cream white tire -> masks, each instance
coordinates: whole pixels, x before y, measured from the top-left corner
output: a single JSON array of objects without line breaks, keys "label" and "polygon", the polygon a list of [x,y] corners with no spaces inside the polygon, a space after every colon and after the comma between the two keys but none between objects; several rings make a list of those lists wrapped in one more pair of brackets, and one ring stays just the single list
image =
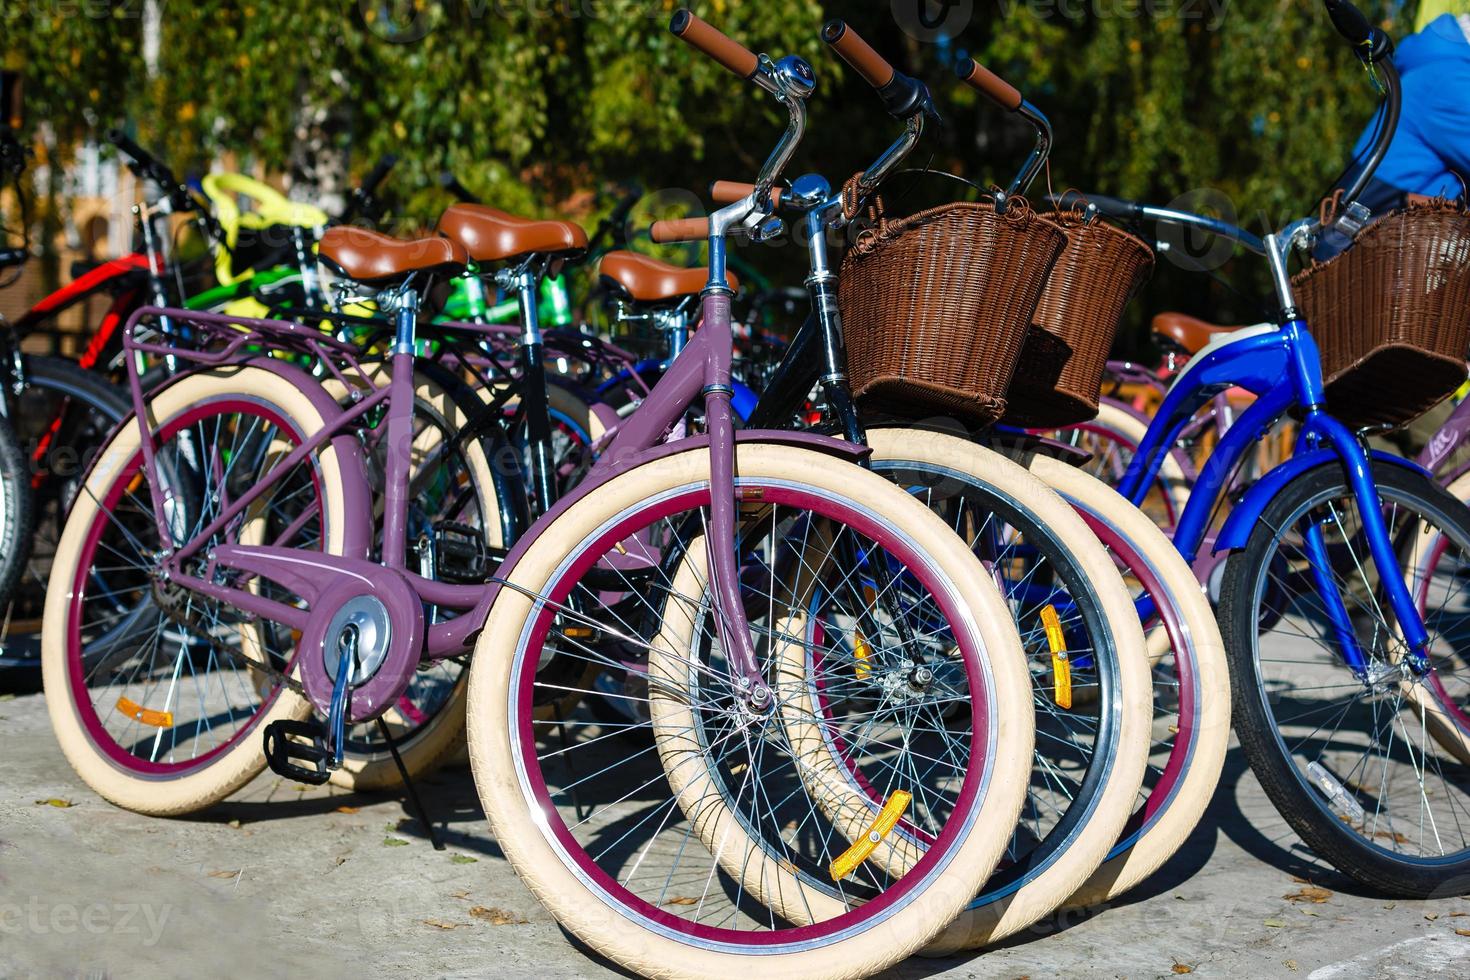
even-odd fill
[{"label": "cream white tire", "polygon": [[1064,904],[1070,908],[1092,907],[1118,898],[1154,873],[1177,851],[1204,815],[1218,782],[1230,737],[1230,687],[1225,651],[1213,610],[1196,577],[1170,540],[1150,519],[1110,487],[1072,465],[1039,453],[1024,453],[1013,457],[1070,503],[1093,513],[1120,532],[1144,558],[1177,610],[1183,629],[1187,632],[1194,664],[1199,711],[1196,718],[1197,742],[1169,806],[1127,850],[1108,859]]},{"label": "cream white tire", "polygon": [[[875,462],[921,463],[993,488],[1053,533],[1091,585],[1112,637],[1116,660],[1118,724],[1106,782],[1081,826],[1076,828],[1065,847],[1056,852],[1045,870],[1012,892],[981,905],[969,904],[924,952],[929,956],[986,946],[1025,929],[1061,905],[1105,859],[1131,813],[1143,780],[1151,740],[1153,688],[1143,632],[1130,596],[1114,563],[1091,530],[1070,506],[1042,482],[999,453],[942,432],[877,427],[867,433]],[[819,727],[811,722],[816,706],[808,703],[809,711],[786,713],[792,743],[809,745],[814,788],[841,788],[842,797],[818,790],[814,794],[850,841],[865,833],[875,815],[869,796],[852,785],[839,761],[829,753]],[[917,841],[909,841],[907,847],[885,846],[874,853],[874,858],[893,862],[889,870],[897,874],[923,852]],[[805,626],[796,623],[780,630],[784,636],[801,635]],[[784,653],[801,652],[797,644],[784,644]],[[799,670],[800,666],[784,661],[784,669]]]},{"label": "cream white tire", "polygon": [[[120,807],[149,815],[178,816],[201,810],[230,796],[262,771],[266,763],[261,736],[264,726],[275,720],[304,718],[311,712],[310,702],[285,688],[255,724],[254,729],[204,767],[173,779],[145,778],[115,765],[92,741],[74,703],[68,659],[70,649],[65,635],[69,606],[83,542],[115,475],[140,449],[138,426],[131,416],[112,436],[99,455],[73,507],[59,541],[48,588],[42,634],[42,666],[48,712],[62,752],[79,776],[97,793]],[[212,370],[180,379],[149,402],[150,424],[155,430],[194,406],[225,398],[242,396],[269,404],[290,423],[299,439],[321,430],[327,424],[310,400],[296,387],[274,373],[255,367]],[[328,443],[316,456],[323,493],[325,552],[342,554],[345,504],[337,451]]]},{"label": "cream white tire", "polygon": [[[619,476],[577,502],[538,537],[509,574],[516,587],[501,590],[480,636],[471,668],[468,732],[472,767],[480,797],[500,846],[529,888],[561,923],[596,951],[648,977],[727,977],[755,969],[768,980],[869,976],[916,951],[960,910],[998,862],[1024,797],[1034,734],[1027,673],[1019,643],[998,593],[967,548],[936,516],[881,478],[818,453],[784,446],[745,444],[738,447],[736,471],[743,476],[794,480],[896,517],[956,587],[955,595],[973,611],[977,638],[982,637],[996,711],[991,746],[994,769],[973,832],[962,839],[944,873],[882,921],[814,947],[761,955],[705,948],[635,927],[582,881],[562,852],[550,843],[534,799],[523,790],[519,759],[513,750],[512,676],[522,632],[535,607],[523,589],[538,593],[589,533],[617,514],[668,488],[708,483],[708,456],[699,449],[659,460]],[[1007,827],[1006,833],[987,834],[981,828]]]}]

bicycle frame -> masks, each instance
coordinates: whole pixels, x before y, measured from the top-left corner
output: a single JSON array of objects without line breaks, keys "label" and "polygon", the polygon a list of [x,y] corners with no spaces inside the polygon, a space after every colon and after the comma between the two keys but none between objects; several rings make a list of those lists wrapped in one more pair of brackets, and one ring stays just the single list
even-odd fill
[{"label": "bicycle frame", "polygon": [[[1292,309],[1288,284],[1286,314],[1280,327],[1247,328],[1201,351],[1176,378],[1123,478],[1119,492],[1138,505],[1157,476],[1164,456],[1204,403],[1230,386],[1240,386],[1258,397],[1224,433],[1201,471],[1174,532],[1174,542],[1187,561],[1194,562],[1207,533],[1210,516],[1230,474],[1249,449],[1285,412],[1295,409],[1303,416],[1294,456],[1258,482],[1232,512],[1214,545],[1214,551],[1241,549],[1269,500],[1290,480],[1311,468],[1333,460],[1342,463],[1359,509],[1373,562],[1382,570],[1400,568],[1387,531],[1371,469],[1373,459],[1411,467],[1409,462],[1387,454],[1368,451],[1352,431],[1324,411],[1325,396],[1318,349],[1305,321]],[[1363,677],[1370,666],[1330,573],[1330,564],[1319,526],[1304,528],[1313,573],[1346,664]],[[1418,610],[1400,574],[1382,574],[1381,579],[1411,652],[1410,663],[1417,673],[1429,670],[1425,650],[1428,637]],[[1266,239],[1273,270],[1282,269],[1291,234]]]},{"label": "bicycle frame", "polygon": [[[336,363],[343,360],[365,381],[352,348],[311,326],[152,307],[140,309],[131,318],[123,340],[129,353],[171,355],[205,366],[245,363],[278,374],[305,392],[326,422],[316,433],[296,433],[302,440],[188,540],[177,542],[163,504],[167,488],[160,471],[136,357],[128,357],[130,387],[159,538],[175,545],[160,560],[172,583],[304,633],[311,623],[331,614],[316,602],[337,584],[382,583],[391,607],[395,582],[405,583],[416,602],[394,610],[412,618],[424,602],[464,613],[452,619],[426,624],[403,655],[413,663],[384,663],[378,673],[392,676],[399,669],[404,687],[415,663],[463,655],[472,646],[515,562],[555,517],[608,480],[664,456],[682,452],[708,452],[710,480],[708,574],[729,661],[753,708],[765,710],[772,700],[751,639],[742,601],[735,548],[738,506],[734,463],[736,440],[795,444],[855,461],[866,449],[807,433],[735,431],[730,372],[734,342],[725,265],[725,239],[733,228],[761,218],[754,196],[716,212],[710,219],[710,279],[701,297],[702,327],[632,418],[621,427],[582,485],[559,501],[515,543],[489,585],[458,585],[432,581],[405,567],[406,537],[414,397],[414,368],[418,299],[407,283],[388,297],[395,321],[391,380],[344,409],[308,373],[276,356],[249,356],[262,347],[301,355],[325,366],[326,373],[350,386],[349,376]],[[343,554],[310,559],[309,554],[280,545],[210,545],[204,575],[191,574],[185,564],[280,478],[330,441],[339,458],[345,499]],[[373,500],[353,426],[378,407],[385,411],[388,455],[380,563],[371,560]],[[789,128],[763,168],[761,178],[767,189],[789,158],[804,126],[804,94],[786,89],[783,72],[812,73],[800,59],[785,59],[758,78],[791,109]],[[169,344],[171,334],[140,339],[136,328],[145,317],[189,323],[199,335],[219,342],[215,350]],[[255,575],[278,582],[307,600],[308,610],[273,600],[244,587]],[[706,424],[705,435],[665,442],[665,436],[702,397]],[[365,720],[395,702],[402,690],[384,692],[353,721]],[[534,330],[534,284],[523,270],[523,293]],[[307,687],[316,707],[332,716],[332,700]],[[221,572],[240,573],[227,583]]]}]

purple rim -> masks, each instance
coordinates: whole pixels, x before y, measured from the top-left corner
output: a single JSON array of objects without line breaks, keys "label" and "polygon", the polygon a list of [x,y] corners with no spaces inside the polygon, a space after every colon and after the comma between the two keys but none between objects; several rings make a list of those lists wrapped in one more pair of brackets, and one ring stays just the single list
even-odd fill
[{"label": "purple rim", "polygon": [[[534,805],[566,854],[573,858],[581,872],[624,908],[669,930],[715,943],[745,946],[774,946],[820,939],[852,928],[857,923],[878,917],[927,877],[961,832],[961,821],[951,821],[936,841],[943,846],[931,849],[903,878],[876,898],[850,912],[819,924],[759,933],[701,925],[675,916],[628,892],[591,860],[569,831],[551,799],[536,758],[536,741],[531,722],[535,672],[522,673],[521,689],[517,694],[520,715],[521,765],[535,797]],[[607,548],[660,519],[693,506],[708,506],[711,497],[707,486],[684,491],[658,503],[650,510],[634,511],[631,530],[628,517],[598,537],[563,574],[530,632],[530,644],[537,649],[544,642],[553,614],[550,604],[560,603]],[[872,539],[912,568],[925,558],[889,532],[888,528],[831,500],[785,487],[762,488],[764,502],[798,507],[840,519]],[[957,799],[956,813],[970,811],[985,767],[972,765]],[[972,699],[972,731],[989,734],[988,698]],[[935,594],[942,611],[949,621],[962,620],[949,596]],[[989,690],[971,676],[972,692]]]},{"label": "purple rim", "polygon": [[[84,543],[73,586],[67,626],[70,691],[77,714],[91,742],[122,768],[147,776],[181,777],[206,767],[218,756],[235,746],[241,738],[252,732],[274,703],[281,689],[279,685],[258,704],[251,719],[223,743],[184,763],[159,763],[142,759],[124,750],[105,729],[86,691],[83,659],[80,655],[80,613],[87,594],[86,585],[93,558],[103,530],[109,524],[107,520],[141,466],[142,453],[141,446],[114,480]],[[248,409],[275,424],[280,431],[300,440],[299,434],[277,414],[252,401],[219,401],[200,404],[168,422],[154,437],[162,442],[199,419],[215,412]],[[313,469],[313,478],[320,499],[321,491],[319,478]]]}]

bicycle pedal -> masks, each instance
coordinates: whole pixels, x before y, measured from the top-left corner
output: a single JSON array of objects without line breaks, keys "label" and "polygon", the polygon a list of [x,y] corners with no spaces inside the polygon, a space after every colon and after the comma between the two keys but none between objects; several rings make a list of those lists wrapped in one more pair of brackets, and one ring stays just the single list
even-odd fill
[{"label": "bicycle pedal", "polygon": [[277,775],[311,785],[323,785],[330,779],[329,761],[332,756],[325,729],[319,722],[281,719],[270,723],[264,729],[264,748],[269,767]]},{"label": "bicycle pedal", "polygon": [[482,531],[470,525],[445,521],[434,524],[432,544],[438,577],[446,581],[467,584],[481,584],[488,581],[498,563],[498,558],[485,543]]}]

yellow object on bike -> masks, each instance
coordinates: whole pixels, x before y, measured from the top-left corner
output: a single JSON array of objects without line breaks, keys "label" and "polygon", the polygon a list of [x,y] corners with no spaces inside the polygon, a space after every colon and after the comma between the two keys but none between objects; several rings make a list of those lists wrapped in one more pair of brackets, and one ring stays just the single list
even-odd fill
[{"label": "yellow object on bike", "polygon": [[1042,608],[1040,615],[1050,650],[1053,676],[1053,693],[1055,703],[1061,708],[1070,709],[1072,705],[1072,689],[1069,658],[1066,648],[1064,632],[1054,605],[1049,604]]},{"label": "yellow object on bike", "polygon": [[829,874],[834,882],[840,882],[854,871],[862,862],[866,860],[893,829],[907,810],[912,800],[912,794],[903,790],[895,790],[889,797],[870,828],[844,852],[833,860],[829,867]]},{"label": "yellow object on bike", "polygon": [[[273,226],[288,226],[312,229],[324,228],[330,220],[325,212],[313,206],[290,201],[278,191],[263,182],[242,174],[232,173],[215,173],[202,178],[202,189],[211,203],[215,217],[222,229],[227,247],[216,254],[216,276],[220,285],[232,285],[249,278],[255,270],[245,270],[236,274],[231,267],[231,253],[236,247],[241,229],[261,229]],[[239,198],[249,199],[250,209],[242,212]]]}]

